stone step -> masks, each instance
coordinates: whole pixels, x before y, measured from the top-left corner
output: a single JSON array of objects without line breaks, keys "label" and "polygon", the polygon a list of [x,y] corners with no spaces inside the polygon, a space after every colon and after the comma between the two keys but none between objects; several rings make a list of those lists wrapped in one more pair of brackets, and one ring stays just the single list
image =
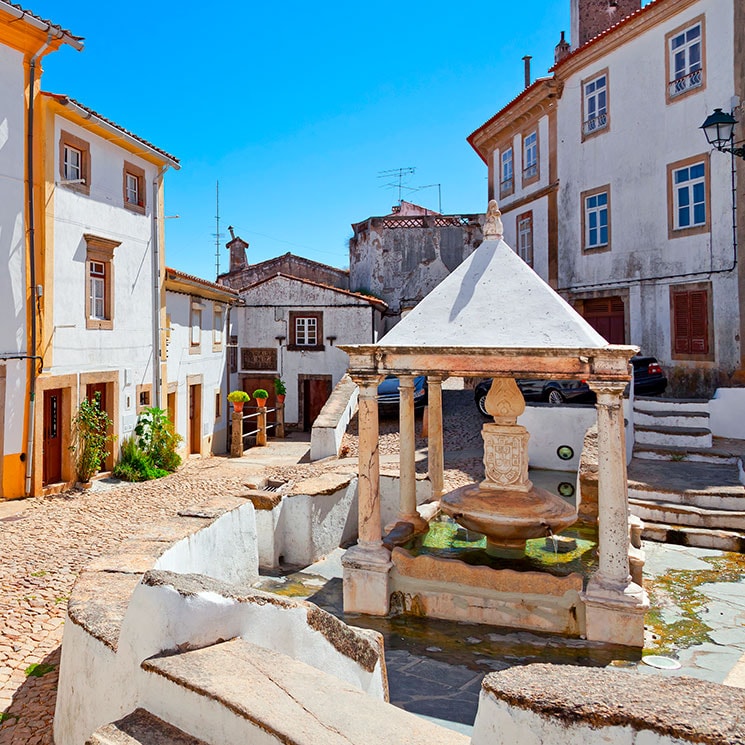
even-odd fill
[{"label": "stone step", "polygon": [[193,737],[189,735],[145,710],[138,708],[127,716],[115,722],[104,725],[95,731],[86,741],[86,745],[206,745],[205,741]]},{"label": "stone step", "polygon": [[659,426],[668,427],[681,427],[708,428],[710,418],[708,412],[679,411],[667,409],[660,409],[651,411],[635,410],[634,415],[634,425],[647,425],[655,427]]},{"label": "stone step", "polygon": [[149,709],[195,736],[225,745],[243,745],[254,742],[315,743],[326,745],[469,745],[469,737],[438,726],[372,696],[338,678],[278,652],[260,647],[239,638],[200,649],[149,658],[141,666],[148,673],[145,697]]},{"label": "stone step", "polygon": [[702,548],[706,548],[739,553],[745,553],[745,534],[735,531],[726,531],[650,522],[645,524],[643,535],[644,539],[658,542]]},{"label": "stone step", "polygon": [[708,510],[720,510],[745,511],[745,488],[741,482],[738,466],[729,464],[698,463],[677,461],[655,461],[636,458],[632,458],[628,468],[628,488],[629,498],[644,501],[693,506]]},{"label": "stone step", "polygon": [[679,411],[709,413],[709,401],[706,399],[678,399],[655,397],[636,396],[634,399],[634,407],[635,411],[646,411],[644,412],[673,409]]},{"label": "stone step", "polygon": [[645,524],[649,522],[673,524],[677,526],[684,526],[717,530],[745,531],[745,511],[717,510],[709,510],[689,505],[685,505],[669,502],[659,502],[634,498],[629,498],[630,512],[641,519]]},{"label": "stone step", "polygon": [[715,447],[709,448],[666,446],[645,444],[636,442],[632,453],[636,458],[652,460],[694,462],[737,465],[739,457],[728,450]]},{"label": "stone step", "polygon": [[634,425],[635,442],[650,445],[708,448],[712,446],[712,434],[708,428],[698,427],[668,427],[657,425]]}]

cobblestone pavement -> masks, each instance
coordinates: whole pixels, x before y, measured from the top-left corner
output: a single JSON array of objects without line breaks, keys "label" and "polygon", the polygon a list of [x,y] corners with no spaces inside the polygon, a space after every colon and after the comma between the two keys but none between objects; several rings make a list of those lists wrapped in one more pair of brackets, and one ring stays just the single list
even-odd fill
[{"label": "cobblestone pavement", "polygon": [[176,474],[158,481],[139,484],[125,484],[103,491],[103,484],[94,484],[94,489],[23,501],[24,510],[14,513],[18,502],[0,512],[10,516],[0,519],[0,732],[0,745],[50,745],[62,632],[67,601],[77,574],[90,560],[106,552],[146,523],[156,522],[174,509],[198,503],[204,496],[217,491],[228,494],[240,493],[245,481],[257,472],[255,467],[225,458],[190,459]]}]

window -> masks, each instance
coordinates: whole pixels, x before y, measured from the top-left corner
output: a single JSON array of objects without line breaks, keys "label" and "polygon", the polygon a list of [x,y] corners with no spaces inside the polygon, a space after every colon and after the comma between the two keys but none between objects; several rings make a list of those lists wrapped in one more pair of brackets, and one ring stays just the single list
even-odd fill
[{"label": "window", "polygon": [[190,354],[198,354],[201,350],[202,313],[203,307],[201,303],[192,300],[191,304],[190,321]]},{"label": "window", "polygon": [[290,311],[290,342],[287,348],[292,351],[310,350],[319,351],[324,349],[323,340],[323,313],[308,311]]},{"label": "window", "polygon": [[88,142],[63,130],[60,135],[59,150],[59,171],[60,185],[75,191],[85,194],[90,194],[90,146]]},{"label": "window", "polygon": [[607,130],[609,124],[608,109],[608,72],[604,72],[589,80],[582,83],[583,97],[583,137]]},{"label": "window", "polygon": [[145,173],[144,169],[125,161],[123,172],[123,203],[126,208],[141,214],[145,214]]},{"label": "window", "polygon": [[704,359],[711,356],[713,349],[710,333],[711,327],[711,283],[697,283],[692,285],[672,286],[670,291],[673,358]]},{"label": "window", "polygon": [[512,194],[514,190],[513,165],[513,149],[510,147],[500,151],[500,198]]},{"label": "window", "polygon": [[220,389],[215,389],[215,420],[220,419],[222,415],[222,406],[223,398],[222,393]]},{"label": "window", "polygon": [[610,194],[609,187],[605,186],[593,191],[582,193],[583,215],[583,249],[585,250],[609,248],[610,242]]},{"label": "window", "polygon": [[517,224],[517,253],[529,266],[533,267],[533,215],[532,211],[517,216],[516,220]]},{"label": "window", "polygon": [[113,330],[114,294],[114,286],[113,277],[114,273],[113,258],[115,249],[121,243],[94,235],[84,234],[87,249],[85,267],[86,274],[85,281],[85,304],[86,328],[90,329],[105,330]]},{"label": "window", "polygon": [[238,354],[237,356],[238,336],[230,336],[227,351],[227,361],[230,374],[237,372],[238,367],[237,366]]},{"label": "window", "polygon": [[224,316],[224,309],[222,305],[215,304],[213,307],[213,325],[212,348],[213,352],[217,352],[222,350],[223,338]]},{"label": "window", "polygon": [[151,393],[152,387],[150,383],[145,385],[137,385],[136,390],[137,402],[136,413],[140,413],[145,409],[151,406]]},{"label": "window", "polygon": [[709,211],[707,207],[709,192],[708,159],[704,154],[668,166],[669,230],[669,237],[677,237],[696,233],[707,232],[709,228]]},{"label": "window", "polygon": [[536,129],[523,138],[523,183],[529,182],[538,178],[538,134]]},{"label": "window", "polygon": [[668,84],[667,89],[667,102],[680,96],[704,87],[704,19],[702,15],[693,22],[678,28],[666,36],[667,56],[666,63]]}]

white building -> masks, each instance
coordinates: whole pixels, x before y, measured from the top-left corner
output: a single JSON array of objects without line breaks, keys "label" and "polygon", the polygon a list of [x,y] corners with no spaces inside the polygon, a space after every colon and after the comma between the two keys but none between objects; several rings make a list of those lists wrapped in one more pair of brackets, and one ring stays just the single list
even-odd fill
[{"label": "white building", "polygon": [[[35,378],[39,368],[39,357],[44,352],[37,323],[37,315],[31,310],[36,303],[36,287],[43,284],[37,273],[42,239],[44,207],[39,190],[43,164],[40,90],[42,58],[65,43],[80,51],[83,40],[64,29],[32,14],[5,0],[0,0],[0,264],[3,268],[0,279],[0,497],[11,498],[27,495],[31,488],[31,465],[29,440],[33,441],[33,431],[29,431],[29,421],[33,420]],[[33,146],[27,150],[29,132]]]},{"label": "white building", "polygon": [[237,352],[231,372],[231,389],[241,388],[251,395],[256,388],[265,388],[270,394],[268,406],[274,406],[274,378],[281,377],[286,384],[285,421],[309,430],[332,390],[347,370],[349,356],[338,348],[339,344],[375,343],[387,305],[379,299],[296,277],[278,274],[241,289],[240,295],[244,306],[234,309],[232,326]]},{"label": "white building", "polygon": [[[572,0],[573,47],[560,43],[552,78],[537,81],[468,138],[490,169],[490,185],[505,214],[505,238],[521,251],[521,245],[532,246],[535,269],[556,288],[611,342],[636,344],[671,368],[698,368],[736,380],[744,369],[741,339],[745,330],[745,264],[737,260],[737,245],[745,245],[745,221],[741,218],[733,236],[733,168],[741,178],[745,173],[744,163],[710,150],[699,127],[716,106],[730,112],[745,95],[745,41],[742,34],[745,10],[738,0],[656,0],[640,9],[640,0],[607,3],[596,0]],[[539,182],[526,185],[526,171],[532,151],[528,138],[537,130]],[[520,218],[532,214],[532,237]],[[740,188],[737,196],[742,216],[745,199]],[[547,156],[549,176],[544,182],[543,168]]]},{"label": "white building", "polygon": [[167,267],[165,273],[167,327],[167,376],[165,405],[178,433],[184,438],[183,449],[185,454],[209,454],[226,452],[228,419],[228,376],[226,358],[228,320],[232,305],[238,300],[238,293],[224,286],[203,280]]},{"label": "white building", "polygon": [[[162,273],[164,250],[163,219],[163,176],[168,167],[178,168],[177,159],[66,96],[45,93],[40,97],[39,120],[44,146],[38,189],[40,202],[44,204],[44,219],[39,232],[37,264],[39,341],[44,367],[36,382],[37,404],[34,425],[33,493],[63,488],[76,479],[69,445],[70,424],[80,401],[100,392],[102,406],[113,420],[113,433],[119,440],[133,430],[140,410],[161,401],[164,354],[161,329],[165,328],[165,300]],[[112,467],[119,447],[115,443],[104,467]]]}]

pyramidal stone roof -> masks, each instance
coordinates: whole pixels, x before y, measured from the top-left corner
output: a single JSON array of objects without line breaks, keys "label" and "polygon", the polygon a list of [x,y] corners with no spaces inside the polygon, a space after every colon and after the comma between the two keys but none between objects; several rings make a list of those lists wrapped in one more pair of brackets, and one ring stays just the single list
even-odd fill
[{"label": "pyramidal stone roof", "polygon": [[501,231],[487,231],[487,239],[458,268],[447,277],[388,333],[377,342],[377,347],[397,347],[438,348],[454,346],[472,348],[506,349],[515,348],[548,349],[589,349],[606,347],[609,343],[562,298],[531,269],[501,238]]}]

